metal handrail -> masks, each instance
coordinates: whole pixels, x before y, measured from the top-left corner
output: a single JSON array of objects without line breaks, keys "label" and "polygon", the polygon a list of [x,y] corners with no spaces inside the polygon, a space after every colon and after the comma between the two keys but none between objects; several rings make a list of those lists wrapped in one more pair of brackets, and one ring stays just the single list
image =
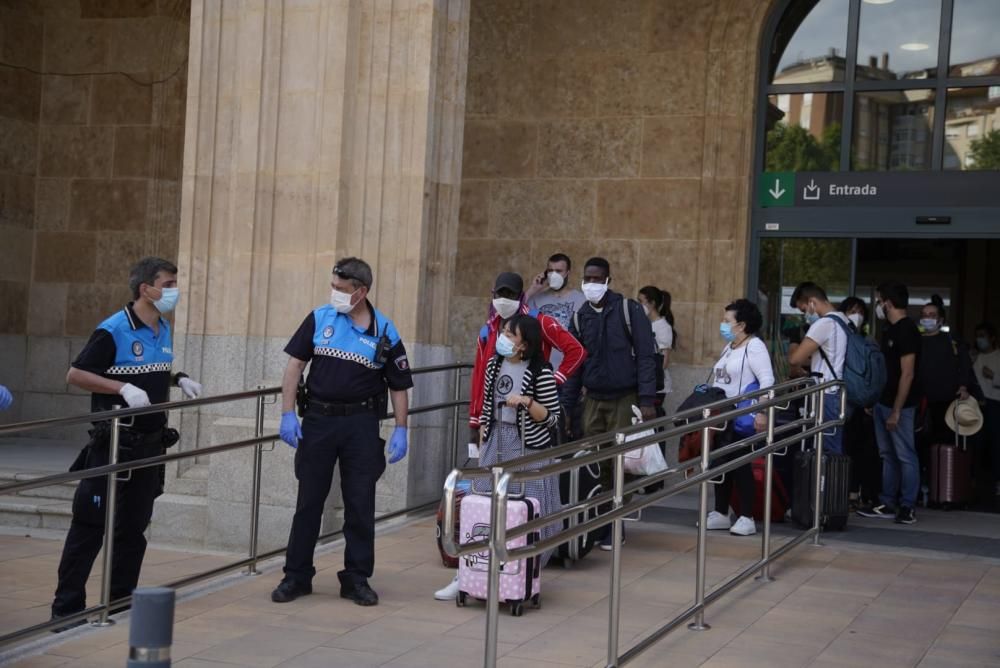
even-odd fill
[{"label": "metal handrail", "polygon": [[[253,490],[251,497],[251,533],[248,557],[168,583],[168,587],[177,588],[190,585],[224,573],[246,567],[246,575],[255,575],[258,561],[279,556],[287,551],[287,546],[261,554],[257,550],[263,445],[279,439],[277,434],[264,435],[263,430],[265,398],[282,393],[280,387],[259,387],[253,390],[154,405],[149,407],[116,409],[81,415],[17,423],[0,427],[0,435],[33,431],[49,427],[64,426],[111,420],[111,441],[109,447],[109,464],[91,469],[56,474],[0,485],[0,495],[106,475],[108,480],[102,567],[101,603],[77,613],[28,627],[0,636],[0,647],[98,614],[100,619],[93,626],[106,626],[114,623],[107,615],[129,604],[131,596],[110,600],[110,574],[113,552],[113,518],[116,505],[117,473],[147,468],[174,461],[250,447],[254,447]],[[225,443],[118,463],[118,445],[122,419],[144,414],[164,412],[256,398],[255,437]],[[461,373],[473,367],[467,362],[411,369],[414,375],[448,371],[453,372],[453,400],[412,408],[407,414],[415,415],[449,409],[453,409],[451,468],[455,468],[458,458],[459,409],[470,402],[461,398]],[[404,515],[426,511],[437,505],[435,501],[386,513],[375,519],[377,525]],[[320,536],[317,540],[326,540],[342,534],[343,528]]]},{"label": "metal handrail", "polygon": [[[609,524],[612,528],[612,557],[607,650],[609,667],[623,665],[688,619],[695,618],[688,628],[701,632],[710,628],[705,622],[705,608],[758,570],[758,581],[771,582],[770,564],[810,537],[820,546],[822,495],[822,458],[824,433],[831,427],[843,427],[847,411],[846,388],[842,381],[818,383],[813,379],[799,379],[727,399],[671,416],[643,423],[498,464],[490,468],[453,469],[444,484],[444,526],[454,526],[455,489],[460,478],[492,479],[489,538],[456,546],[453,531],[442,532],[442,544],[447,554],[459,557],[488,550],[489,556],[488,591],[484,665],[489,668],[496,666],[498,633],[499,573],[501,563],[537,555]],[[621,542],[624,517],[695,486],[700,487],[695,593],[695,603],[620,656],[618,650],[621,591]],[[765,497],[761,558],[706,594],[705,589],[705,564],[707,548],[707,489],[713,479],[764,456],[765,460]],[[773,457],[777,451],[814,437],[816,447],[813,526],[772,553],[770,548]],[[507,529],[507,501],[510,484],[557,474],[609,458],[614,462],[613,489],[515,527]],[[641,477],[626,487],[624,480],[624,453],[673,437],[701,431],[702,448],[699,472],[669,486],[625,504],[625,492],[664,481],[680,469]],[[768,425],[766,432],[748,437],[712,452],[710,434],[733,418],[767,409]],[[508,548],[509,541],[570,517],[583,515],[610,502],[613,509],[591,520],[573,522],[554,536],[520,548]],[[775,426],[776,410],[799,398],[805,399],[805,415],[781,427]],[[838,389],[840,402],[838,418],[826,421],[823,410],[828,390]],[[628,435],[695,416],[701,412],[700,419],[626,442]],[[713,466],[711,459],[746,448],[750,451]],[[523,467],[552,459],[556,460],[530,472]],[[746,399],[758,399],[757,403],[743,408],[731,408]],[[585,453],[568,459],[555,459],[581,450]],[[601,447],[610,441],[615,445]]]}]

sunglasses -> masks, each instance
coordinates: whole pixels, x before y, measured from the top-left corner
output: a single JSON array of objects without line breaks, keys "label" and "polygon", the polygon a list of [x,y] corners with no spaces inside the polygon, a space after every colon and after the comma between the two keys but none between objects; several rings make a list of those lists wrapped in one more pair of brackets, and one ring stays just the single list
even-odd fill
[{"label": "sunglasses", "polygon": [[363,285],[367,285],[366,281],[354,275],[343,270],[335,266],[332,273],[342,280],[347,280],[354,281]]}]

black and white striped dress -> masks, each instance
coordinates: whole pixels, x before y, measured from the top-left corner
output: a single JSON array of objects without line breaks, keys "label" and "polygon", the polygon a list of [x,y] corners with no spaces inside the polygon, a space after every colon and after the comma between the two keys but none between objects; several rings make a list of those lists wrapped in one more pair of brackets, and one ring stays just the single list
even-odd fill
[{"label": "black and white striped dress", "polygon": [[[555,379],[550,367],[543,366],[535,372],[531,367],[525,370],[519,395],[532,397],[548,409],[548,418],[542,422],[535,422],[523,407],[517,407],[517,419],[515,423],[503,422],[500,418],[500,411],[496,410],[496,384],[503,358],[497,355],[488,364],[484,378],[485,386],[483,409],[480,424],[486,431],[480,454],[480,465],[486,467],[521,457],[525,450],[522,446],[521,424],[523,419],[527,451],[544,449],[552,446],[550,429],[557,424],[560,410]],[[523,495],[538,499],[542,516],[561,510],[562,506],[559,490],[558,475],[525,482]],[[472,486],[476,493],[490,493],[492,485],[490,479],[477,479]],[[543,540],[556,534],[561,528],[561,522],[542,527],[541,536]],[[520,496],[522,492],[518,484],[510,490],[511,496]],[[539,468],[551,464],[549,459],[535,465]],[[543,554],[542,566],[547,562],[549,554]]]}]

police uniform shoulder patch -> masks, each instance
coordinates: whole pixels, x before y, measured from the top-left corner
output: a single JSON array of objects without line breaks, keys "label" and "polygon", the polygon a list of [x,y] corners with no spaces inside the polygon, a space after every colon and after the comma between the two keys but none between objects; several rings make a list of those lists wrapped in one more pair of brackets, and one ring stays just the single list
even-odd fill
[{"label": "police uniform shoulder patch", "polygon": [[334,330],[333,326],[326,326],[322,332],[323,338],[329,339],[333,336]]},{"label": "police uniform shoulder patch", "polygon": [[142,343],[139,341],[134,341],[132,344],[132,353],[137,357],[142,357],[144,350]]},{"label": "police uniform shoulder patch", "polygon": [[408,361],[406,355],[402,355],[395,359],[395,364],[400,371],[407,371],[409,368]]}]

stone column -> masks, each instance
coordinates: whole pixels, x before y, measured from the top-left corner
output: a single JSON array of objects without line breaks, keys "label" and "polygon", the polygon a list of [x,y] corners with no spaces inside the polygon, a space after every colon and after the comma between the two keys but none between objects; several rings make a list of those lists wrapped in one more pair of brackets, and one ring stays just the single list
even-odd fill
[{"label": "stone column", "polygon": [[[445,335],[457,223],[469,0],[193,0],[191,15],[191,44],[179,259],[184,298],[176,320],[179,367],[202,380],[209,395],[279,383],[286,359],[281,349],[308,312],[328,299],[330,270],[337,256],[356,255],[368,260],[376,274],[371,300],[397,323],[416,367],[451,360]],[[245,540],[250,484],[249,451],[214,457],[194,477],[207,475],[207,509],[193,511],[190,520],[202,524],[211,544],[240,546]],[[446,415],[412,421],[411,456],[389,468],[380,485],[379,509],[390,510],[416,500],[437,498],[445,453]],[[284,542],[295,496],[291,451],[280,442],[265,458],[263,548]],[[253,406],[248,402],[184,416],[186,447],[227,440],[247,433]],[[442,399],[448,384],[440,377],[419,378],[411,403],[418,405]],[[277,409],[271,408],[268,431],[277,431]]]}]

